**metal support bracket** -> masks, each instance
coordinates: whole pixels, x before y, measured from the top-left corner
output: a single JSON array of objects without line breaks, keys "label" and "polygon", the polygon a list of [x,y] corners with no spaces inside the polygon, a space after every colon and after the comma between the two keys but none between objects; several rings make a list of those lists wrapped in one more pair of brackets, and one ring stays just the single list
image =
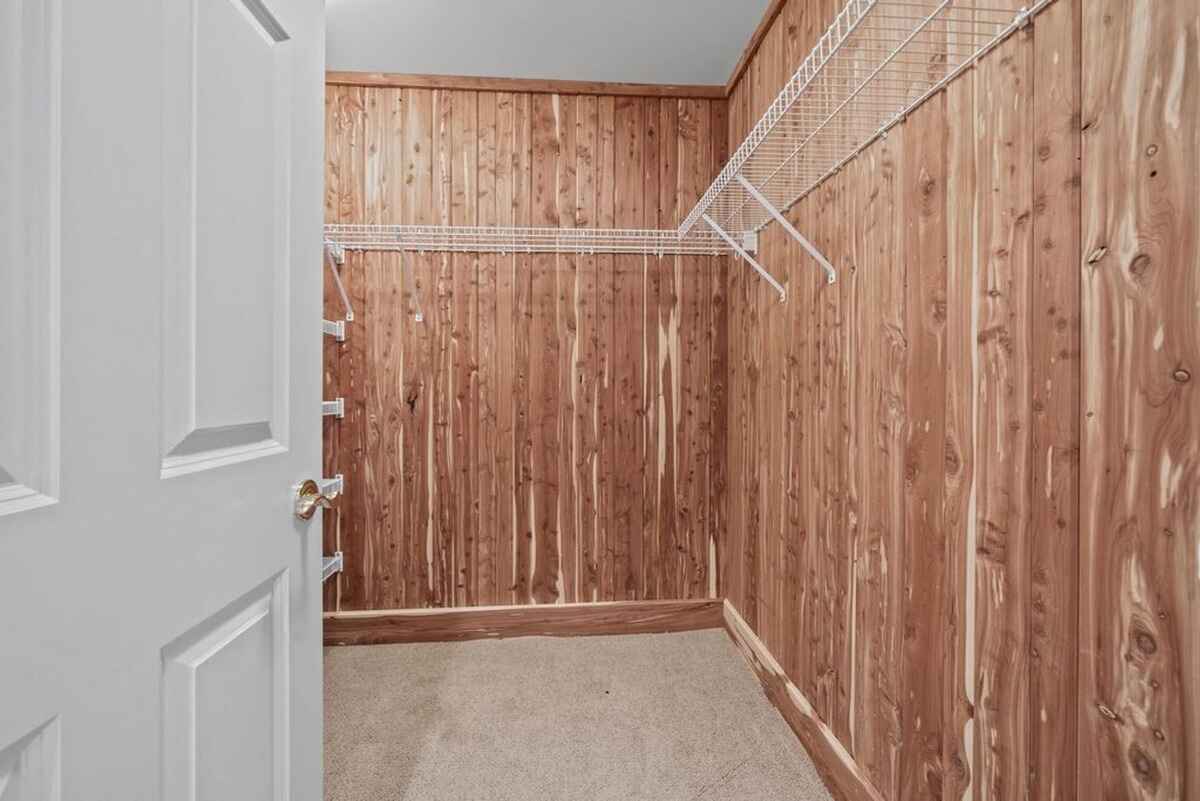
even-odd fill
[{"label": "metal support bracket", "polygon": [[332,500],[342,494],[344,490],[344,483],[343,474],[338,473],[332,478],[322,478],[316,482],[321,494]]},{"label": "metal support bracket", "polygon": [[336,573],[342,572],[344,565],[343,552],[337,551],[331,556],[322,557],[322,582],[327,580]]},{"label": "metal support bracket", "polygon": [[339,397],[332,401],[322,401],[322,416],[332,416],[338,418],[344,418],[344,398]]},{"label": "metal support bracket", "polygon": [[345,310],[345,321],[349,322],[355,320],[351,303],[341,278],[337,265],[344,263],[345,257],[344,248],[331,241],[326,240],[324,248],[325,254],[325,261],[331,273]]},{"label": "metal support bracket", "polygon": [[828,285],[836,282],[836,272],[832,265],[820,251],[792,225],[790,221],[749,181],[742,175],[738,174],[737,179],[743,187],[793,238],[797,240],[806,251],[818,262],[825,271]]},{"label": "metal support bracket", "polygon": [[322,320],[322,331],[324,335],[333,336],[337,342],[344,342],[346,338],[345,325],[345,321],[341,320],[336,321]]},{"label": "metal support bracket", "polygon": [[786,301],[786,290],[770,273],[765,270],[744,247],[720,227],[708,214],[704,214],[703,219],[735,252],[749,263],[779,294],[781,303]]}]

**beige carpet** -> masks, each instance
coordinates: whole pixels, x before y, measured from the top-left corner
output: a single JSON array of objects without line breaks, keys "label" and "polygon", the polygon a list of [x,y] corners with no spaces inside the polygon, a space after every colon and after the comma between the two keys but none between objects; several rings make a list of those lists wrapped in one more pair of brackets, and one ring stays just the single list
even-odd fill
[{"label": "beige carpet", "polygon": [[560,639],[536,637],[498,641],[326,648],[325,653],[326,801],[634,801],[828,801],[829,795],[790,729],[762,694],[758,682],[724,632],[713,630],[686,633]]}]

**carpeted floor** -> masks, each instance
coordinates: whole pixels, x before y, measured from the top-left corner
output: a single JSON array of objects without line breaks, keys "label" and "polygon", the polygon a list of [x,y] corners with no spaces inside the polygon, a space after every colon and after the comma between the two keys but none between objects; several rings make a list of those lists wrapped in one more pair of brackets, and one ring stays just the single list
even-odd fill
[{"label": "carpeted floor", "polygon": [[829,796],[810,761],[787,725],[765,698],[756,679],[724,631],[712,630],[686,633],[560,639],[536,637],[497,641],[326,648],[325,653],[325,801],[638,801],[829,801]]}]

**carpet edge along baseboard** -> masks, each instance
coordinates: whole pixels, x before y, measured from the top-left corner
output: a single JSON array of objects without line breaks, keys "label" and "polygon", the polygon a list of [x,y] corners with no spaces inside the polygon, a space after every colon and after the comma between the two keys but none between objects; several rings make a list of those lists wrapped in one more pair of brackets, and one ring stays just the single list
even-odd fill
[{"label": "carpet edge along baseboard", "polygon": [[743,655],[758,678],[765,694],[791,728],[811,758],[835,801],[884,801],[864,771],[825,722],[820,719],[812,705],[795,684],[790,681],[779,663],[730,602],[724,601],[722,611],[723,627]]},{"label": "carpet edge along baseboard", "polygon": [[722,628],[724,604],[719,600],[685,600],[681,601],[648,601],[408,610],[327,614],[324,619],[324,642],[327,646],[461,641],[529,636],[555,636],[559,637],[673,632]]}]

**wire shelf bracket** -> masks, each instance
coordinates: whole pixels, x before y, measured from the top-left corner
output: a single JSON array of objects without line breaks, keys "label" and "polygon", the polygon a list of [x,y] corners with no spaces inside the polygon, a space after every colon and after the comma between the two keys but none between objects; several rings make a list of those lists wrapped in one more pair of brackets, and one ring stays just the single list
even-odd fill
[{"label": "wire shelf bracket", "polygon": [[769,212],[785,231],[798,241],[805,250],[816,260],[826,273],[827,283],[832,284],[836,282],[836,271],[827,258],[805,237],[799,232],[785,216],[742,175],[737,175],[738,180],[752,197]]},{"label": "wire shelf bracket", "polygon": [[749,252],[723,229],[709,216],[705,214],[702,219],[743,259],[771,285],[779,294],[781,303],[786,301],[786,290],[774,277],[759,264]]},{"label": "wire shelf bracket", "polygon": [[[324,246],[325,261],[331,273],[342,302],[345,311],[344,322],[350,322],[354,320],[353,308],[341,278],[337,265],[345,263],[345,248],[338,243],[327,239]],[[342,338],[344,340],[344,329]]]},{"label": "wire shelf bracket", "polygon": [[849,0],[678,228],[681,238],[689,237],[702,220],[714,228],[742,236],[760,231],[773,221],[779,222],[822,265],[831,284],[837,279],[831,264],[787,222],[783,214],[862,151],[1015,32],[1029,25],[1035,16],[1055,0],[1037,0],[1020,9],[1000,8],[986,0]]}]

